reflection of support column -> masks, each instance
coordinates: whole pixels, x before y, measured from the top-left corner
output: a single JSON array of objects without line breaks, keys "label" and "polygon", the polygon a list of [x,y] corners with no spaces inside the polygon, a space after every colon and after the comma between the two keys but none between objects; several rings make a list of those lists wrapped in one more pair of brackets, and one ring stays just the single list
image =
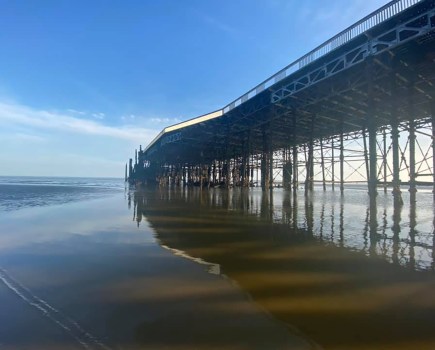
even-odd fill
[{"label": "reflection of support column", "polygon": [[274,162],[273,156],[273,152],[271,144],[271,140],[270,138],[269,149],[269,189],[273,190],[273,180],[274,182],[273,173],[273,160]]},{"label": "reflection of support column", "polygon": [[305,214],[307,226],[307,232],[311,237],[313,234],[314,221],[313,208],[313,203],[312,199],[313,193],[311,192],[305,192],[305,199],[304,197],[305,203]]},{"label": "reflection of support column", "polygon": [[331,167],[332,185],[332,190],[335,190],[335,162],[334,141],[334,137],[332,137],[331,142]]},{"label": "reflection of support column", "polygon": [[340,198],[340,204],[339,223],[340,227],[339,228],[339,238],[340,246],[343,247],[344,245],[344,200],[342,195]]},{"label": "reflection of support column", "polygon": [[377,223],[377,210],[376,201],[375,199],[374,203],[371,203],[369,209],[370,214],[369,225],[370,248],[369,250],[370,252],[370,256],[375,256],[376,254],[376,245],[378,241],[377,228],[378,224]]},{"label": "reflection of support column", "polygon": [[207,186],[209,189],[212,183],[212,168],[213,164],[208,164],[207,167]]},{"label": "reflection of support column", "polygon": [[225,161],[224,167],[225,181],[225,187],[228,188],[230,187],[231,175],[231,159],[229,155],[230,154],[227,154],[227,158]]},{"label": "reflection of support column", "polygon": [[431,268],[432,266],[432,271],[435,271],[435,207],[434,209],[433,216],[433,220],[432,237],[433,235],[432,242],[432,263]]},{"label": "reflection of support column", "polygon": [[330,202],[331,206],[331,226],[330,230],[331,234],[330,238],[331,242],[334,242],[335,228],[335,200],[331,200]]},{"label": "reflection of support column", "polygon": [[285,192],[283,197],[282,210],[282,224],[290,224],[291,222],[291,207],[292,207],[291,203],[291,199],[290,195],[292,195],[288,192]]},{"label": "reflection of support column", "polygon": [[369,222],[369,216],[370,212],[369,208],[367,208],[366,213],[366,217],[364,222],[365,222],[363,233],[364,247],[364,251],[367,251],[368,245],[368,240]]},{"label": "reflection of support column", "polygon": [[432,217],[433,217],[432,224],[432,271],[435,271],[435,208],[433,208]]},{"label": "reflection of support column", "polygon": [[192,184],[192,168],[191,164],[188,164],[187,169],[187,184],[190,185]]},{"label": "reflection of support column", "polygon": [[325,216],[325,201],[322,201],[321,211],[320,216],[320,222],[319,237],[322,241],[323,235],[324,224]]},{"label": "reflection of support column", "polygon": [[409,237],[410,235],[409,250],[409,263],[411,270],[415,270],[415,251],[416,239],[415,241],[416,234],[416,230],[415,228],[417,224],[416,217],[416,203],[411,201],[410,206],[410,230]]},{"label": "reflection of support column", "polygon": [[386,134],[386,128],[383,128],[383,181],[384,193],[387,193],[387,153]]},{"label": "reflection of support column", "polygon": [[343,193],[344,189],[344,150],[343,131],[343,120],[341,120],[340,125],[340,192]]},{"label": "reflection of support column", "polygon": [[383,212],[382,216],[382,220],[381,235],[383,242],[382,248],[381,251],[381,256],[386,259],[386,255],[385,242],[387,238],[387,232],[386,234],[388,224],[388,220],[387,209],[385,206]]},{"label": "reflection of support column", "polygon": [[267,220],[271,219],[270,214],[270,191],[263,191],[261,197],[261,207],[260,216],[265,219]]},{"label": "reflection of support column", "polygon": [[184,164],[181,166],[181,170],[182,174],[181,173],[182,179],[182,183],[184,187],[186,184],[186,165]]},{"label": "reflection of support column", "polygon": [[292,224],[294,225],[292,225],[294,232],[295,234],[298,228],[298,207],[297,192],[295,191],[293,191],[293,201]]},{"label": "reflection of support column", "polygon": [[268,182],[267,173],[268,175],[267,166],[267,153],[263,151],[262,153],[261,166],[261,186],[263,191],[265,191],[268,187]]},{"label": "reflection of support column", "polygon": [[393,220],[393,224],[392,229],[393,233],[392,258],[392,262],[396,264],[399,264],[399,255],[398,257],[400,246],[400,234],[401,228],[400,224],[401,218],[401,214],[402,206],[396,206],[394,207]]}]

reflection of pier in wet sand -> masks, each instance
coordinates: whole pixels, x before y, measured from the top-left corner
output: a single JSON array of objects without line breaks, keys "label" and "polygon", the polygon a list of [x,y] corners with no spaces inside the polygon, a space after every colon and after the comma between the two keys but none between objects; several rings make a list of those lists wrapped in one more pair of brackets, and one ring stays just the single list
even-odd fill
[{"label": "reflection of pier in wet sand", "polygon": [[375,215],[368,209],[370,204],[364,187],[355,186],[343,197],[340,192],[316,190],[305,192],[281,191],[267,192],[238,189],[231,190],[178,188],[131,192],[134,208],[134,219],[138,224],[145,219],[153,228],[160,243],[185,255],[218,266],[220,272],[234,281],[252,297],[254,301],[277,318],[291,325],[327,349],[435,349],[433,325],[435,318],[435,296],[433,216],[432,192],[423,190],[416,194],[419,206],[406,198],[404,206],[394,206],[390,195],[378,195]]}]

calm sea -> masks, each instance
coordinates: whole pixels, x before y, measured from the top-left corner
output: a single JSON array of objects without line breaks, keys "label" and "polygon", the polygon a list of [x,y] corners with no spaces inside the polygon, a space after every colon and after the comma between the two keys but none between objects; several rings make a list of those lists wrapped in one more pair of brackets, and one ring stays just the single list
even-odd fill
[{"label": "calm sea", "polygon": [[28,207],[34,207],[51,205],[56,204],[63,204],[75,201],[95,198],[113,193],[113,191],[119,191],[124,189],[124,180],[116,178],[85,178],[63,177],[22,177],[0,176],[0,212],[20,209]]},{"label": "calm sea", "polygon": [[435,276],[434,203],[431,188],[419,187],[415,203],[411,203],[409,193],[403,188],[403,206],[394,209],[391,189],[379,189],[376,208],[370,208],[366,186],[347,185],[342,196],[339,191],[317,187],[313,192],[274,190],[270,193],[259,190],[178,188],[136,189],[126,187],[122,179],[0,177],[0,349],[257,349],[435,349],[435,343]]}]

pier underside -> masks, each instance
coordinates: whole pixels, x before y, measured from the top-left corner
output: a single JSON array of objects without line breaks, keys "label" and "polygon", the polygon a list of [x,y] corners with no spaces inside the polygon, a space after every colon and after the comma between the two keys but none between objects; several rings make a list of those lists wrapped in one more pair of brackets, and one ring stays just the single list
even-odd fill
[{"label": "pier underside", "polygon": [[[435,70],[435,1],[417,1],[406,9],[348,40],[343,39],[346,31],[331,40],[343,40],[336,48],[317,58],[311,53],[299,61],[297,69],[289,74],[291,65],[224,108],[218,117],[202,117],[192,120],[188,126],[174,125],[164,132],[144,150],[140,150],[134,165],[130,165],[130,178],[140,182],[167,184],[195,184],[201,186],[262,186],[264,190],[277,186],[297,189],[302,183],[307,190],[316,182],[342,189],[345,182],[367,182],[370,196],[375,198],[378,185],[391,186],[398,204],[401,200],[400,184],[406,182],[411,192],[416,192],[418,184],[435,184],[434,176]],[[390,8],[386,7],[371,15],[381,15]],[[402,1],[393,1],[388,5],[395,6]]]}]

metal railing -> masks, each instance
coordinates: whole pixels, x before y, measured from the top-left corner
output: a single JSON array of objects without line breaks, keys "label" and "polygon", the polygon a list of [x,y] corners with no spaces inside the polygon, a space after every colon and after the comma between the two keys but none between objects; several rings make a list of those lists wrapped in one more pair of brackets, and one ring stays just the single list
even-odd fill
[{"label": "metal railing", "polygon": [[408,8],[424,0],[393,0],[341,32],[297,60],[293,62],[275,74],[227,105],[223,109],[223,114],[242,104],[276,83],[312,62],[329,53],[346,43],[352,40],[361,34],[396,15]]}]

